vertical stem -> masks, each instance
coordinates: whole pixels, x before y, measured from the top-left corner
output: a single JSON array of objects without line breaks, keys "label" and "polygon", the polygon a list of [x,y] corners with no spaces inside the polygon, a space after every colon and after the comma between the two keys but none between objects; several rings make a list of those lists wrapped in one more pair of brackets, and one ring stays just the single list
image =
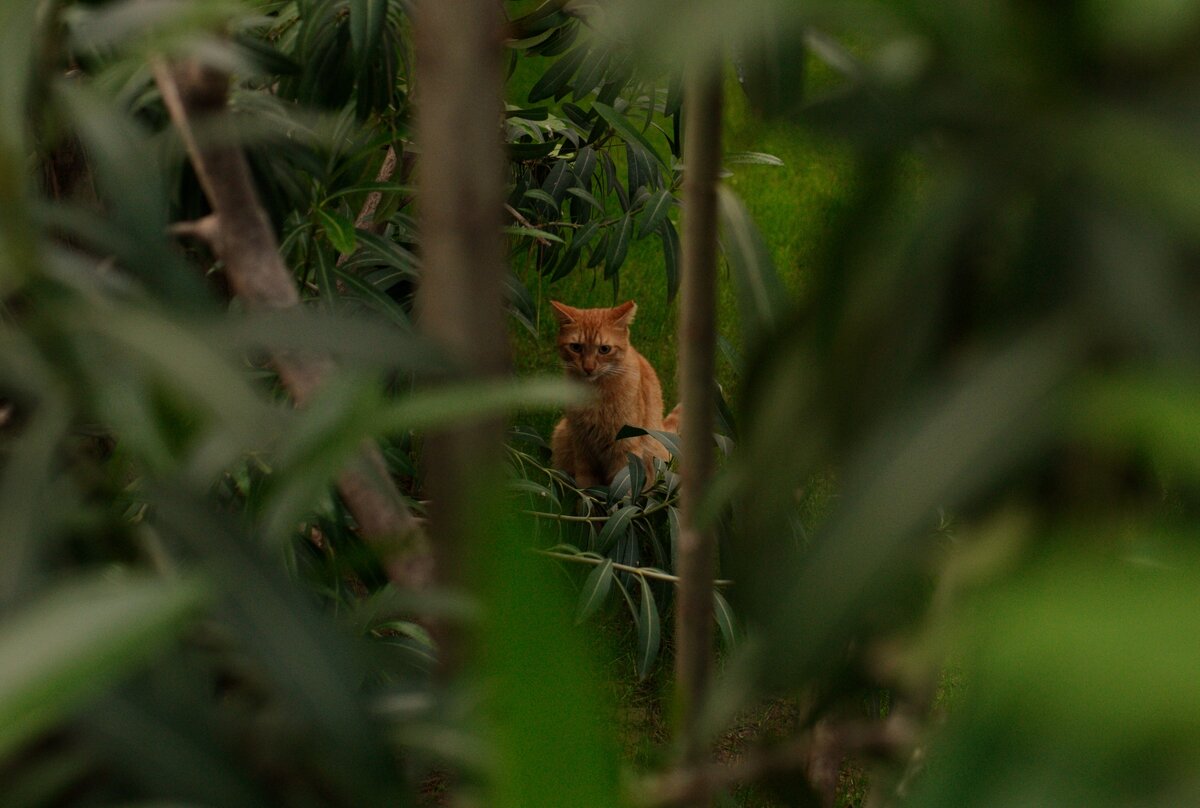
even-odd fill
[{"label": "vertical stem", "polygon": [[680,357],[683,453],[679,550],[679,578],[676,629],[676,674],[686,763],[702,762],[707,754],[699,726],[712,665],[713,627],[712,583],[715,563],[715,541],[711,526],[698,523],[698,508],[710,480],[714,462],[712,433],[715,411],[713,388],[716,343],[715,284],[717,216],[716,186],[721,157],[720,143],[722,92],[718,60],[692,66],[686,85],[684,219],[683,223]]},{"label": "vertical stem", "polygon": [[[421,150],[416,172],[424,272],[418,294],[420,327],[457,362],[461,378],[496,377],[508,371],[507,335],[503,316],[505,267],[502,234],[504,156],[500,128],[503,92],[503,12],[498,0],[420,0],[414,13],[417,56],[417,135]],[[496,419],[429,435],[422,450],[438,579],[444,585],[462,584],[465,578],[469,548],[487,527],[480,522],[494,499],[503,457],[503,421]],[[452,670],[459,666],[462,647],[445,625],[437,628],[444,667]]]}]

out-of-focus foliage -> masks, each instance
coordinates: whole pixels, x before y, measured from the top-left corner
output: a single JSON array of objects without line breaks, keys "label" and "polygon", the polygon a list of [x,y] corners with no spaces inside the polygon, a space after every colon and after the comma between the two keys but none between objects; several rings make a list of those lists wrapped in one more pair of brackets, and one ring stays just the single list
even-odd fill
[{"label": "out-of-focus foliage", "polygon": [[[422,274],[412,182],[415,75],[409,3],[393,0],[7,2],[0,9],[0,803],[14,805],[174,802],[223,806],[408,804],[436,799],[442,770],[488,805],[619,805],[620,756],[591,638],[605,620],[632,621],[633,674],[647,678],[670,652],[678,459],[645,485],[637,462],[610,487],[583,492],[549,466],[543,436],[513,430],[510,490],[470,515],[495,529],[472,594],[395,592],[331,484],[365,439],[379,440],[398,489],[421,511],[420,430],[565,398],[561,387],[530,383],[425,389],[447,366],[413,331],[412,296]],[[722,191],[722,248],[739,296],[738,390],[714,431],[728,458],[705,510],[722,528],[721,578],[713,603],[726,654],[707,718],[715,738],[763,698],[783,696],[798,704],[797,734],[905,717],[917,728],[911,744],[870,771],[873,799],[918,805],[1185,804],[1197,801],[1197,572],[1194,536],[1200,501],[1199,289],[1194,267],[1200,252],[1200,62],[1196,3],[816,2],[509,4],[508,59],[542,71],[498,124],[509,154],[508,239],[547,285],[590,268],[617,290],[634,240],[658,244],[664,298],[678,287],[681,66],[687,54],[725,54],[752,107],[852,151],[856,169],[800,297],[791,299],[744,204]],[[233,73],[230,122],[196,135],[247,149],[261,197],[305,301],[301,311],[251,316],[228,298],[223,266],[202,242],[168,236],[169,224],[203,217],[209,208],[152,80],[151,60],[186,56]],[[303,412],[289,406],[266,357],[276,351],[332,355],[339,369]],[[474,666],[451,688],[434,683],[431,620],[473,626]],[[509,310],[528,328],[538,319],[531,293],[513,277]],[[782,805],[811,804],[810,788],[786,777],[768,783]],[[803,525],[815,485],[836,479],[819,525]],[[374,215],[358,220],[370,193],[382,194]],[[379,176],[389,149],[398,168]]]}]

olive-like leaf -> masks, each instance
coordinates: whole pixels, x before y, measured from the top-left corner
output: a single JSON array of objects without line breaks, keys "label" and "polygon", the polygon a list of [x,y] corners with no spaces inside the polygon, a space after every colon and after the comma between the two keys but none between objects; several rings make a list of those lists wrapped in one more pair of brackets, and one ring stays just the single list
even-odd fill
[{"label": "olive-like leaf", "polygon": [[651,155],[662,165],[666,165],[662,157],[646,137],[631,124],[626,117],[607,104],[597,101],[592,106],[601,116],[618,134],[628,144],[639,146]]},{"label": "olive-like leaf", "polygon": [[613,559],[606,559],[590,573],[584,583],[578,603],[575,619],[577,625],[583,623],[603,605],[610,593],[614,577],[613,572]]},{"label": "olive-like leaf", "polygon": [[639,239],[656,230],[667,215],[675,201],[669,190],[664,188],[653,193],[650,198],[645,204],[638,234]]},{"label": "olive-like leaf", "polygon": [[528,96],[529,102],[534,103],[552,97],[558,94],[579,68],[587,52],[586,47],[578,47],[559,58],[551,66],[534,85],[530,90]]},{"label": "olive-like leaf", "polygon": [[607,519],[597,539],[597,551],[603,554],[607,554],[617,541],[625,535],[634,517],[642,511],[635,505],[627,505],[620,508]]},{"label": "olive-like leaf", "polygon": [[641,590],[640,609],[637,616],[638,677],[644,679],[648,676],[658,655],[661,642],[661,629],[659,613],[649,582],[645,577],[640,577],[639,582]]}]

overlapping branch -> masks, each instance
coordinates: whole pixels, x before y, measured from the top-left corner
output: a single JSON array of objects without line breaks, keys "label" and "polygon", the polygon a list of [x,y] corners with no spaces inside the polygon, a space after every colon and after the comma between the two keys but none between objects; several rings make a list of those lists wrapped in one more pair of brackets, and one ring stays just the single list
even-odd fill
[{"label": "overlapping branch", "polygon": [[[160,61],[153,66],[156,83],[214,213],[199,221],[175,226],[174,231],[204,238],[222,260],[232,290],[249,308],[260,310],[286,309],[301,303],[294,279],[281,258],[276,237],[255,190],[249,165],[244,153],[234,144],[201,144],[195,136],[195,124],[226,114],[229,78],[226,74],[195,62],[173,65]],[[429,584],[433,566],[429,545],[420,524],[405,505],[389,475],[382,455],[375,443],[365,442],[358,457],[341,474],[336,485],[364,538],[376,546],[391,580],[401,587],[420,588]],[[283,385],[298,406],[305,406],[332,370],[329,358],[275,353],[271,358]]]}]

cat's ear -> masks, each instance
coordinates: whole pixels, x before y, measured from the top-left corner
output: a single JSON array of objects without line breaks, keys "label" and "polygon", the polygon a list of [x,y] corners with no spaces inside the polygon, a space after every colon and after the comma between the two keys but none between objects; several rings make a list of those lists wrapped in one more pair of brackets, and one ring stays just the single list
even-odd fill
[{"label": "cat's ear", "polygon": [[554,300],[551,300],[550,303],[560,324],[565,325],[575,322],[578,318],[578,310]]},{"label": "cat's ear", "polygon": [[615,307],[610,310],[610,316],[614,325],[628,328],[632,323],[636,314],[637,308],[637,304],[633,301],[628,301]]}]

